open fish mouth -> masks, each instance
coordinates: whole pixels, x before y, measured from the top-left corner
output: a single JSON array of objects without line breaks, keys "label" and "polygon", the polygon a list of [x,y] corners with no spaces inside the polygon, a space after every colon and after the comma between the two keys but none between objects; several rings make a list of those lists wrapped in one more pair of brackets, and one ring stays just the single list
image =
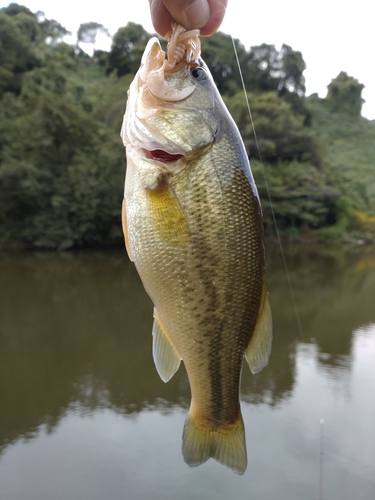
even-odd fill
[{"label": "open fish mouth", "polygon": [[200,51],[199,30],[186,31],[180,26],[176,25],[173,32],[166,35],[169,40],[167,51],[168,58],[165,57],[165,53],[160,46],[159,40],[155,37],[149,40],[142,58],[139,74],[140,86],[144,86],[144,91],[143,100],[148,99],[156,98],[166,102],[177,102],[185,99],[191,95],[195,89],[194,85],[183,88],[177,88],[173,87],[166,81],[166,77],[181,61],[185,61],[189,63],[197,60],[200,55]]},{"label": "open fish mouth", "polygon": [[[176,141],[160,132],[159,127],[153,124],[153,120],[160,110],[166,110],[171,104],[183,101],[193,94],[196,87],[187,79],[183,86],[175,87],[169,82],[169,77],[179,65],[188,64],[199,59],[200,51],[199,30],[186,31],[180,26],[175,25],[173,33],[166,36],[170,38],[167,50],[168,59],[162,49],[159,40],[155,37],[149,40],[143,55],[140,68],[128,91],[128,102],[121,132],[124,145],[133,147],[140,150],[139,153],[147,159],[155,160],[165,163],[173,163],[188,154],[190,138],[186,137]],[[145,144],[152,145],[151,148],[144,148]]]},{"label": "open fish mouth", "polygon": [[[140,67],[128,91],[128,101],[121,131],[121,135],[124,145],[133,149],[138,156],[148,161],[180,168],[203,152],[214,141],[218,127],[218,120],[215,114],[215,98],[211,95],[197,108],[195,101],[200,99],[204,83],[197,72],[198,68],[205,75],[204,64],[200,56],[199,30],[186,31],[179,25],[173,24],[172,32],[168,35],[170,39],[167,48],[167,57],[156,37],[149,40],[143,55]],[[190,127],[191,116],[196,116],[196,126]]]}]

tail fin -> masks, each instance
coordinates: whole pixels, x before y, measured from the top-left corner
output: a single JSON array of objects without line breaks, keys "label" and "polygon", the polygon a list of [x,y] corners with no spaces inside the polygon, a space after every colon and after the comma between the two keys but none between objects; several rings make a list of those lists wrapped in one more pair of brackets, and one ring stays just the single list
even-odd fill
[{"label": "tail fin", "polygon": [[211,457],[231,469],[236,473],[241,475],[245,472],[247,465],[247,458],[244,426],[241,414],[236,422],[228,425],[224,427],[216,428],[211,427],[205,423],[201,423],[189,413],[184,426],[182,451],[185,462],[191,467],[197,466],[205,462]]}]

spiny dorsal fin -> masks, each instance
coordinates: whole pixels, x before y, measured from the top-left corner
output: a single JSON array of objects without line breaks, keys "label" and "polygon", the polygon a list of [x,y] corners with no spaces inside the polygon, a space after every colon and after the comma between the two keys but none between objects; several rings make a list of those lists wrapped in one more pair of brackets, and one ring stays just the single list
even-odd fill
[{"label": "spiny dorsal fin", "polygon": [[261,307],[259,313],[257,323],[253,335],[245,352],[245,357],[252,373],[254,374],[262,370],[267,365],[272,345],[272,317],[267,288],[264,285]]},{"label": "spiny dorsal fin", "polygon": [[154,309],[154,320],[152,333],[153,337],[153,356],[155,365],[160,377],[164,382],[168,382],[179,368],[181,362],[181,358],[171,343],[167,334],[158,316],[156,309]]}]

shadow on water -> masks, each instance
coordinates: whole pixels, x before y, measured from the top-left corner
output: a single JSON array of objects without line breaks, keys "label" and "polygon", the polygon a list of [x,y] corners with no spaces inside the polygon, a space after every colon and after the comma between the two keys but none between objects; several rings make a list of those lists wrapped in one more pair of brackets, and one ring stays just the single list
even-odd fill
[{"label": "shadow on water", "polygon": [[[128,261],[124,250],[59,254],[39,253],[0,254],[0,409],[0,452],[17,439],[32,439],[43,425],[52,433],[67,411],[92,412],[101,408],[110,408],[119,413],[130,416],[144,409],[157,406],[165,411],[176,406],[188,407],[190,399],[189,385],[183,366],[168,384],[164,384],[157,375],[151,353],[152,305],[145,292],[132,263]],[[298,330],[285,274],[277,248],[268,250],[267,278],[274,321],[273,353],[266,369],[254,378],[247,369],[243,369],[242,398],[252,404],[262,403],[275,406],[291,397],[296,381],[296,352],[301,343],[315,345],[318,366],[334,375],[336,371],[352,369],[352,333],[360,325],[375,322],[375,255],[373,250],[350,251],[297,248],[286,249],[288,267],[303,330],[303,340]]]}]

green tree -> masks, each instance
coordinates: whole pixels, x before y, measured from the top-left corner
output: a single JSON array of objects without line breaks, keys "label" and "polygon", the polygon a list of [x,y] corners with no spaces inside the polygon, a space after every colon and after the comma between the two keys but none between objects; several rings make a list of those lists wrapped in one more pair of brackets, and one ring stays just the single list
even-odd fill
[{"label": "green tree", "polygon": [[37,17],[39,24],[44,36],[45,41],[50,44],[55,45],[61,42],[66,35],[72,34],[58,22],[54,20],[50,20],[45,17],[43,12],[38,12]]},{"label": "green tree", "polygon": [[4,11],[7,15],[12,16],[16,16],[20,13],[23,13],[29,16],[34,16],[34,14],[25,6],[12,2],[6,7],[0,10]]},{"label": "green tree", "polygon": [[108,64],[107,73],[109,74],[115,70],[118,77],[128,74],[135,74],[139,67],[140,61],[148,40],[150,36],[141,25],[130,22],[126,26],[119,29],[116,33],[113,38],[111,49],[108,58]]},{"label": "green tree", "polygon": [[308,124],[310,119],[308,111],[305,106],[304,98],[305,92],[305,80],[303,75],[306,65],[303,59],[301,52],[295,51],[288,45],[283,44],[281,50],[277,51],[274,45],[262,44],[263,45],[251,47],[250,52],[241,57],[241,67],[243,72],[244,80],[247,90],[254,93],[272,91],[276,92],[288,102],[296,113],[304,116],[304,123]]},{"label": "green tree", "polygon": [[109,37],[110,36],[108,31],[102,24],[94,22],[89,22],[80,24],[77,34],[77,47],[80,42],[88,44],[95,46],[96,40],[99,33],[102,33]]},{"label": "green tree", "polygon": [[[218,32],[211,36],[201,38],[201,44],[202,56],[209,68],[211,72],[219,91],[221,94],[232,95],[240,90],[242,87],[238,66],[234,54],[232,38],[222,32]],[[234,40],[239,60],[242,61],[246,56],[246,50],[239,40]]]},{"label": "green tree", "polygon": [[348,76],[346,72],[341,72],[335,79],[334,78],[328,86],[328,92],[325,101],[330,110],[334,112],[343,112],[353,117],[360,117],[362,106],[364,102],[361,94],[364,87],[364,85],[358,82],[358,80],[352,77]]},{"label": "green tree", "polygon": [[279,54],[274,45],[269,45],[264,43],[259,46],[254,46],[250,48],[250,51],[247,55],[246,60],[243,61],[243,69],[242,69],[247,89],[252,92],[261,91],[261,92],[270,91],[277,91],[279,86],[279,82],[282,76],[282,62],[280,59]]},{"label": "green tree", "polygon": [[[85,64],[77,71],[80,62],[75,53],[52,47],[43,67],[34,69],[25,75],[21,95],[17,98],[8,92],[1,101],[0,130],[0,239],[4,242],[19,242],[45,248],[66,248],[102,242],[121,238],[120,210],[123,188],[124,166],[124,151],[119,135],[128,82],[122,84],[122,98],[119,103],[113,96],[110,105],[109,90],[114,80],[96,74],[96,83],[92,83],[88,73],[83,81],[79,76],[79,71],[92,71]],[[106,88],[106,95],[102,96],[102,88]]]},{"label": "green tree", "polygon": [[275,162],[282,160],[293,161],[291,160],[309,161],[319,167],[321,166],[321,160],[318,143],[314,132],[304,125],[304,116],[295,114],[291,106],[275,92],[266,92],[259,94],[248,94],[255,131],[258,141],[258,146],[255,139],[254,131],[243,94],[240,92],[234,96],[225,100],[232,115],[240,129],[249,157],[259,159],[258,147],[262,161]]},{"label": "green tree", "polygon": [[287,91],[291,93],[295,93],[300,96],[304,96],[306,91],[305,84],[305,80],[303,73],[306,68],[305,62],[302,56],[301,52],[293,50],[290,46],[283,44],[281,49],[280,56],[282,63],[282,67],[278,89],[281,95]]},{"label": "green tree", "polygon": [[325,168],[330,170],[339,194],[335,209],[337,222],[334,227],[324,229],[321,233],[328,238],[365,239],[374,240],[375,232],[367,234],[362,219],[371,220],[375,215],[375,171],[374,167],[375,149],[375,122],[358,116],[353,117],[344,111],[337,110],[333,113],[327,105],[326,99],[321,99],[315,94],[308,97],[307,102],[312,118],[312,126],[319,131],[320,141],[322,147],[324,164]]},{"label": "green tree", "polygon": [[8,13],[9,9],[0,9],[0,97],[6,91],[11,91],[19,94],[22,83],[22,78],[24,73],[41,64],[41,55],[38,49],[38,43],[41,37],[41,30],[34,14],[29,13],[15,4],[11,4],[10,14]]},{"label": "green tree", "polygon": [[[334,225],[337,221],[336,204],[339,197],[339,190],[333,184],[330,172],[319,170],[309,162],[291,161],[280,161],[273,163],[266,162],[262,164],[256,160],[251,161],[252,170],[257,184],[260,197],[262,201],[263,217],[267,234],[273,234],[274,224],[269,195],[272,201],[272,207],[278,228],[284,235],[288,235],[294,238],[302,231],[311,231]],[[264,180],[267,179],[267,187]]]}]

